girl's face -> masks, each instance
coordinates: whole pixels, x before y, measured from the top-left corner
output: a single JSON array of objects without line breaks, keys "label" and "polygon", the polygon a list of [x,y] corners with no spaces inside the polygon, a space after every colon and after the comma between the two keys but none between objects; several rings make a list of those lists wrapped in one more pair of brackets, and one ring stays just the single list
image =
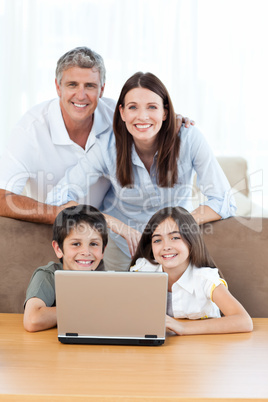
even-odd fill
[{"label": "girl's face", "polygon": [[136,146],[153,145],[160,130],[163,122],[167,117],[167,111],[164,107],[162,98],[154,92],[144,88],[134,88],[127,93],[124,100],[125,107],[120,106],[119,108],[122,120],[126,123],[126,127],[128,131],[133,137]]},{"label": "girl's face", "polygon": [[189,250],[188,246],[181,236],[179,230],[179,228],[175,221],[171,218],[168,218],[161,223],[160,223],[154,232],[152,236],[152,250],[154,257],[157,262],[163,266],[163,270],[165,271],[177,269],[181,274],[185,271],[189,264]]}]

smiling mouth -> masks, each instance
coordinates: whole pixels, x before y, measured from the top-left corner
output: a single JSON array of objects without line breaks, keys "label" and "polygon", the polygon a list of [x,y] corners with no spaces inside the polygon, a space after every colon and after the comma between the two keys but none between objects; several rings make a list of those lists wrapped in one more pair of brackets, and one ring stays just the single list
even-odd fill
[{"label": "smiling mouth", "polygon": [[88,105],[86,104],[80,104],[72,102],[72,104],[76,107],[77,107],[81,109],[86,107]]},{"label": "smiling mouth", "polygon": [[76,260],[76,263],[83,266],[88,267],[90,267],[94,262],[94,260]]},{"label": "smiling mouth", "polygon": [[171,259],[177,256],[179,254],[165,254],[167,255],[162,255],[162,258],[165,259]]},{"label": "smiling mouth", "polygon": [[144,125],[140,124],[135,124],[135,127],[139,129],[146,129],[152,126],[152,124],[142,124]]}]

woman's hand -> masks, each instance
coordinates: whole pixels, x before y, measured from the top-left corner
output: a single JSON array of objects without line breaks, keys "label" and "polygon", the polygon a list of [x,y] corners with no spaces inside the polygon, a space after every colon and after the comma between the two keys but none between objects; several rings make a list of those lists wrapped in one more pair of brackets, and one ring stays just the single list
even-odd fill
[{"label": "woman's hand", "polygon": [[136,251],[141,235],[142,234],[138,231],[125,224],[121,221],[120,220],[109,215],[104,214],[107,224],[110,230],[111,230],[115,233],[118,234],[124,238],[127,242],[129,249],[131,257],[133,257]]},{"label": "woman's hand", "polygon": [[141,237],[141,233],[138,231],[130,227],[131,226],[124,225],[121,235],[127,242],[129,249],[131,257],[133,257],[135,253],[139,242]]}]

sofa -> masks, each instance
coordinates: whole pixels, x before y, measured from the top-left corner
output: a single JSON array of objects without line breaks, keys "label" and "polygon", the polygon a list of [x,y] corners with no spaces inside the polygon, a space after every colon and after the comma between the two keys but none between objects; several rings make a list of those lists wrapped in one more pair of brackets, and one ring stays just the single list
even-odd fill
[{"label": "sofa", "polygon": [[[268,317],[268,213],[255,207],[251,200],[246,159],[239,157],[219,157],[218,161],[223,169],[230,183],[233,190],[238,209],[238,216],[212,223],[207,223],[201,227],[207,246],[217,265],[221,270],[227,282],[231,292],[244,306],[252,317]],[[23,313],[23,304],[28,283],[33,272],[38,266],[46,264],[50,261],[58,261],[51,246],[52,236],[52,226],[48,225],[26,222],[8,218],[0,217],[0,253],[1,257],[0,270],[1,275],[0,284],[0,313]],[[199,204],[201,200],[199,191],[196,187],[193,192],[193,199]]]},{"label": "sofa", "polygon": [[[233,217],[223,220],[206,224],[201,227],[206,244],[217,265],[221,270],[227,282],[231,292],[244,306],[252,317],[268,317],[268,218],[261,218]],[[36,267],[44,265],[49,261],[58,261],[51,246],[52,236],[52,226],[48,225],[26,222],[0,216],[0,247],[1,263],[0,268],[1,272],[0,289],[0,313],[22,313],[26,289],[31,276]]]}]

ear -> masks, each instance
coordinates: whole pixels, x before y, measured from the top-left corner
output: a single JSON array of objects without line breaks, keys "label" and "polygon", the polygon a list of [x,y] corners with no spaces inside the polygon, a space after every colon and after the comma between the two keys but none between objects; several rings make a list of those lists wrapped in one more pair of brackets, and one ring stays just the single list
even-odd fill
[{"label": "ear", "polygon": [[124,109],[122,105],[119,105],[119,110],[121,117],[122,120],[125,121],[124,116]]},{"label": "ear", "polygon": [[100,94],[99,97],[100,99],[103,95],[105,87],[105,82],[104,84],[101,88]]},{"label": "ear", "polygon": [[61,93],[60,86],[58,83],[57,79],[55,77],[55,84],[57,93],[59,97],[61,97]]},{"label": "ear", "polygon": [[58,244],[54,239],[52,242],[52,246],[55,252],[56,256],[60,259],[63,257],[63,253]]},{"label": "ear", "polygon": [[168,109],[166,108],[164,108],[163,116],[163,120],[164,122],[167,118],[168,114]]}]

